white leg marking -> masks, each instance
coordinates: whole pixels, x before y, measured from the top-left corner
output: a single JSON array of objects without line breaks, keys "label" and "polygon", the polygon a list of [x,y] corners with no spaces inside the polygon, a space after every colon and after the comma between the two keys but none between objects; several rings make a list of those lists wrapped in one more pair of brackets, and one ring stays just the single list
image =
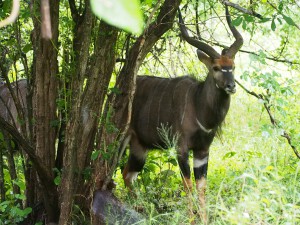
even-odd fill
[{"label": "white leg marking", "polygon": [[198,182],[197,187],[198,190],[203,188],[206,187],[206,180],[204,179],[202,179]]},{"label": "white leg marking", "polygon": [[208,156],[202,159],[200,159],[194,158],[193,161],[193,166],[194,168],[198,168],[207,163],[208,161]]},{"label": "white leg marking", "polygon": [[126,177],[125,179],[128,180],[126,179],[130,180],[130,184],[131,183],[135,180],[136,180],[139,172],[129,172]]}]

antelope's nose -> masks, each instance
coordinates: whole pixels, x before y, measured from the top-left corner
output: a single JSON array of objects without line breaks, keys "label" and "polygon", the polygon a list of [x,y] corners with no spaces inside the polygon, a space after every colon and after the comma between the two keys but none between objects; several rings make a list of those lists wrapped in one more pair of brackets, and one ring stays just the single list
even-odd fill
[{"label": "antelope's nose", "polygon": [[230,82],[232,83],[227,84],[225,89],[228,94],[234,94],[236,91],[236,86],[235,82]]}]

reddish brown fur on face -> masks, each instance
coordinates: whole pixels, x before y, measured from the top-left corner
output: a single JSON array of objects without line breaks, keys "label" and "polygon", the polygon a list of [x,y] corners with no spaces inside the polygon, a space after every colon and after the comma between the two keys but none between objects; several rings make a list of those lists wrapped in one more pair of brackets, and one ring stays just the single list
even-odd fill
[{"label": "reddish brown fur on face", "polygon": [[220,59],[216,59],[214,60],[214,64],[216,64],[222,66],[234,66],[234,63],[233,59],[229,58],[228,56],[222,55]]}]

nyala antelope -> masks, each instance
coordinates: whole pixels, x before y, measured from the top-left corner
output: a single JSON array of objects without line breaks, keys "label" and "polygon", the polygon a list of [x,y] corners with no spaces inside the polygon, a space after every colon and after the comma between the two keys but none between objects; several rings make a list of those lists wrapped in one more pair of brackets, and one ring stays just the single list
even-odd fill
[{"label": "nyala antelope", "polygon": [[132,119],[128,136],[130,139],[130,152],[128,161],[123,173],[124,183],[129,186],[144,166],[148,150],[156,148],[164,145],[158,132],[158,128],[164,125],[172,127],[173,134],[179,134],[178,147],[178,161],[182,174],[184,187],[190,190],[192,189],[191,173],[189,163],[189,150],[193,150],[193,162],[194,176],[201,206],[205,205],[205,191],[209,152],[209,148],[215,136],[218,129],[224,120],[230,105],[230,96],[236,92],[236,87],[234,77],[234,57],[243,43],[243,38],[237,30],[231,23],[231,19],[226,6],[226,19],[229,27],[235,39],[234,43],[227,49],[222,50],[221,55],[217,52],[212,47],[205,43],[189,36],[180,13],[179,14],[180,29],[183,37],[187,42],[197,48],[197,54],[200,61],[205,64],[208,70],[208,74],[205,80],[201,82],[189,77],[182,77],[170,79],[146,76],[141,76],[137,78],[137,87],[133,103],[132,115]]}]

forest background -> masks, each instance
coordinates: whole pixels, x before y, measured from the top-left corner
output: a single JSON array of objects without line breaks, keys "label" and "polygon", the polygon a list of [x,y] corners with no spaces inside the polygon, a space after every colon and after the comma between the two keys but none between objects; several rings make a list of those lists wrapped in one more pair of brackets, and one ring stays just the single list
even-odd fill
[{"label": "forest background", "polygon": [[[129,197],[121,179],[120,171],[126,160],[126,156],[121,157],[118,150],[130,119],[131,104],[134,93],[136,75],[143,74],[165,77],[174,77],[188,74],[202,81],[206,75],[205,67],[196,58],[195,49],[182,40],[177,23],[177,10],[179,6],[191,34],[219,49],[232,43],[232,38],[225,21],[224,5],[229,5],[233,23],[244,37],[244,45],[236,57],[236,79],[240,84],[232,102],[221,137],[215,140],[210,151],[207,198],[207,210],[211,224],[296,224],[300,222],[299,143],[300,139],[299,114],[299,27],[300,3],[296,1],[273,0],[227,1],[206,0],[198,1],[162,0],[155,1],[145,0],[140,2],[141,17],[138,10],[130,13],[137,16],[133,20],[144,19],[135,26],[132,34],[110,25],[94,16],[89,0],[50,1],[52,39],[44,39],[41,32],[42,22],[40,7],[43,0],[22,1],[18,21],[1,29],[0,44],[0,76],[8,83],[23,78],[28,81],[29,89],[27,99],[28,113],[19,112],[20,132],[0,118],[1,129],[0,138],[0,224],[40,224],[52,222],[62,224],[92,224],[93,220],[90,204],[95,190],[106,189],[113,177],[117,185],[114,194],[132,207],[142,206],[148,224],[177,224],[189,222],[187,205],[176,160],[175,145],[168,151],[150,153],[145,167],[136,184],[135,191],[139,198],[133,199]],[[12,1],[0,0],[0,18],[4,18],[10,13]],[[14,138],[14,142],[4,138],[7,132]],[[122,6],[126,1],[115,1],[116,5]],[[18,151],[13,150],[18,145]]]}]

